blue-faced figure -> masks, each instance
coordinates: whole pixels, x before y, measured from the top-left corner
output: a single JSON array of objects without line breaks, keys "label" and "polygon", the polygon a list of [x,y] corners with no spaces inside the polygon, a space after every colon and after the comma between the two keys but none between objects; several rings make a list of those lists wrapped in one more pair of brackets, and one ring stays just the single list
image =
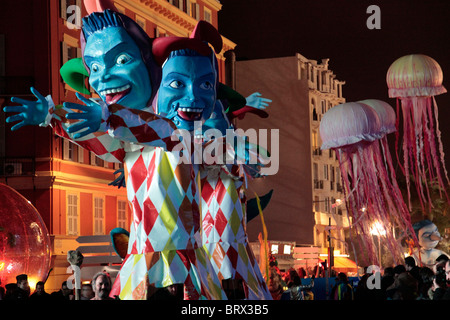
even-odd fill
[{"label": "blue-faced figure", "polygon": [[195,121],[206,121],[211,115],[216,102],[217,77],[217,71],[215,65],[217,62],[215,57],[199,55],[195,50],[186,49],[172,52],[163,66],[162,71],[162,79],[158,94],[158,98],[157,109],[159,114],[174,121],[178,128],[193,131]]},{"label": "blue-faced figure", "polygon": [[94,13],[83,19],[82,50],[84,62],[89,72],[89,83],[107,105],[120,104],[130,108],[141,109],[148,107],[156,93],[159,84],[161,73],[160,68],[153,62],[151,51],[151,40],[142,29],[136,27],[135,23],[128,17],[107,9],[104,13]]}]

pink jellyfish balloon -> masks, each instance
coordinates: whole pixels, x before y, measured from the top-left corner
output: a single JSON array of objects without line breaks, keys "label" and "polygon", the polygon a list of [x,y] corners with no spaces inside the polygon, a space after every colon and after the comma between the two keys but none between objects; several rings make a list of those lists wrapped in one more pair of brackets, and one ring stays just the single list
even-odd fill
[{"label": "pink jellyfish balloon", "polygon": [[[375,110],[380,120],[381,124],[380,131],[383,135],[378,141],[380,150],[374,153],[377,157],[377,164],[384,163],[384,166],[378,166],[380,180],[383,184],[384,189],[388,192],[385,198],[390,201],[389,205],[390,209],[395,208],[391,213],[393,220],[394,218],[399,232],[396,236],[397,241],[407,237],[411,237],[414,243],[418,245],[417,239],[414,230],[412,226],[410,213],[407,206],[404,201],[402,194],[397,182],[396,174],[389,147],[387,137],[388,134],[396,132],[396,114],[393,108],[387,103],[383,101],[374,99],[366,99],[358,102],[369,106]],[[373,147],[378,148],[378,146]]]},{"label": "pink jellyfish balloon", "polygon": [[[432,207],[430,192],[428,185],[431,181],[438,184],[441,198],[445,194],[448,200],[444,178],[449,185],[450,183],[444,161],[444,155],[438,119],[438,108],[434,96],[445,93],[446,89],[442,86],[443,78],[442,69],[436,61],[430,57],[420,54],[414,54],[400,57],[389,67],[386,78],[390,98],[397,98],[397,120],[396,125],[398,130],[400,114],[399,107],[401,101],[403,120],[403,165],[399,163],[407,182],[409,206],[411,210],[410,175],[414,176],[414,182],[422,208],[425,213],[425,203],[428,203],[428,210]],[[396,149],[398,153],[399,132],[396,136]]]},{"label": "pink jellyfish balloon", "polygon": [[[338,158],[346,199],[347,210],[351,221],[351,227],[359,237],[362,252],[367,253],[370,263],[380,264],[377,248],[372,235],[376,232],[379,237],[383,236],[386,244],[394,260],[399,264],[403,258],[403,249],[400,241],[396,239],[395,228],[409,229],[402,218],[410,212],[402,210],[402,205],[397,204],[403,202],[400,191],[392,191],[395,189],[389,177],[380,147],[379,139],[385,136],[386,132],[381,120],[375,109],[366,104],[353,102],[349,102],[333,107],[324,115],[320,124],[320,133],[322,141],[321,149],[335,149]],[[410,225],[409,218],[406,224]]]}]

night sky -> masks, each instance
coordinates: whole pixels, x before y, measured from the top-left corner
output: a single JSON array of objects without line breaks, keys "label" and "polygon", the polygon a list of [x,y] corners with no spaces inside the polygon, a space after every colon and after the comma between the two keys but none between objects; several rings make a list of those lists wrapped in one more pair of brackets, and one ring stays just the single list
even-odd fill
[{"label": "night sky", "polygon": [[[342,90],[347,102],[367,99],[378,99],[386,101],[395,107],[395,99],[389,98],[386,82],[386,73],[392,62],[404,55],[418,53],[430,56],[440,64],[444,74],[444,86],[450,91],[450,1],[446,0],[415,1],[410,0],[373,1],[359,0],[219,0],[223,6],[219,14],[219,30],[223,35],[237,44],[235,52],[238,60],[290,56],[298,52],[307,58],[320,61],[324,58],[330,58],[329,67],[337,75],[337,79],[347,81]],[[447,120],[450,116],[450,92],[436,98],[439,108],[440,127],[446,154],[447,168],[450,162],[450,127]],[[377,5],[381,12],[381,30],[369,30],[365,23],[372,13],[365,13],[370,5]]]}]

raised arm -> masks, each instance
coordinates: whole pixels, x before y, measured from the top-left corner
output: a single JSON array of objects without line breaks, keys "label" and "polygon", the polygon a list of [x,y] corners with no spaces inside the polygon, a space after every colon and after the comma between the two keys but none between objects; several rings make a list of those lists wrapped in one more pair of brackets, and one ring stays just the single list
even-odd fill
[{"label": "raised arm", "polygon": [[68,119],[66,116],[70,111],[62,106],[55,106],[50,95],[45,97],[38,92],[34,87],[30,90],[37,99],[35,102],[14,97],[10,100],[21,105],[15,106],[7,106],[3,109],[5,113],[16,113],[5,120],[8,123],[18,122],[10,129],[14,131],[26,125],[38,125],[44,127],[51,126],[56,134],[64,138],[68,139],[86,149],[93,152],[102,159],[111,162],[122,162],[125,154],[123,147],[123,143],[111,137],[105,132],[85,133],[83,137],[75,136],[67,131],[68,126],[73,125],[76,121]]},{"label": "raised arm", "polygon": [[[99,105],[79,95],[77,96],[85,105],[73,103],[64,103],[65,108],[72,110],[64,116],[70,120],[79,120],[79,122],[71,125],[67,128],[67,132],[78,138],[84,137],[87,134],[98,131],[105,132],[107,131],[110,136],[120,141],[133,143],[145,146],[161,147],[170,152],[179,141],[171,139],[171,136],[176,134],[177,129],[173,122],[155,114],[137,109],[128,108],[117,104],[109,105],[103,104]],[[78,110],[78,112],[73,111]]]}]

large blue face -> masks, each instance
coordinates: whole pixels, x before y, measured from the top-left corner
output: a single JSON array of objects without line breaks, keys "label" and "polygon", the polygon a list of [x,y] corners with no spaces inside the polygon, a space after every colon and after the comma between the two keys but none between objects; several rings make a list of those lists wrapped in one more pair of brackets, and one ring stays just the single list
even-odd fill
[{"label": "large blue face", "polygon": [[169,119],[173,120],[178,128],[192,131],[194,128],[194,122],[199,120],[203,122],[210,117],[214,107],[216,99],[216,74],[209,57],[199,56],[175,56],[167,60],[162,70],[162,79],[158,94],[158,113]]},{"label": "large blue face", "polygon": [[123,28],[119,27],[108,27],[91,35],[87,40],[84,53],[84,57],[86,64],[90,70],[89,83],[100,96],[108,105],[118,103],[127,107],[137,109],[141,109],[147,106],[152,92],[150,78],[146,66],[143,61],[138,46]]}]

